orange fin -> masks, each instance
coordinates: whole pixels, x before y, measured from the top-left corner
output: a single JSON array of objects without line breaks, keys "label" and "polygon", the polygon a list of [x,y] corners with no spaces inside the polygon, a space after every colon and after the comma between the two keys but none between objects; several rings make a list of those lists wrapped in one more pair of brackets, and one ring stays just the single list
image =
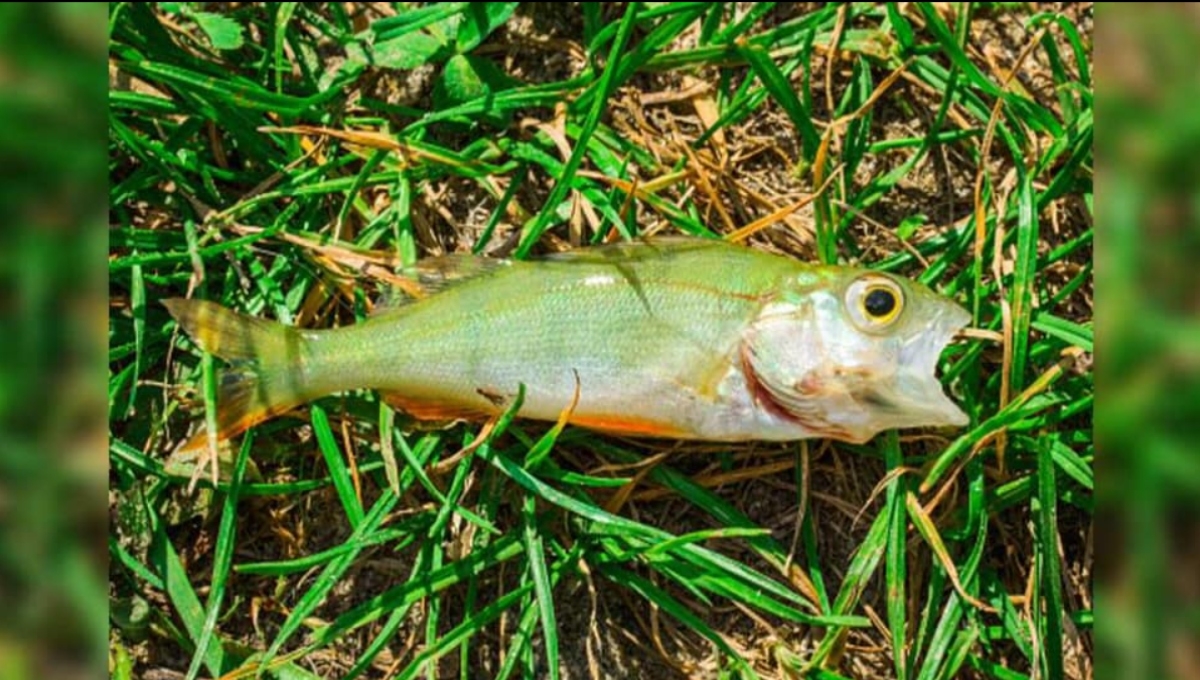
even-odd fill
[{"label": "orange fin", "polygon": [[671,425],[651,420],[633,416],[603,415],[585,415],[575,414],[570,418],[570,423],[579,426],[609,434],[629,436],[672,438],[690,438],[687,433]]},{"label": "orange fin", "polygon": [[456,420],[479,420],[495,415],[481,408],[435,399],[419,398],[392,392],[380,392],[381,397],[389,404],[405,412],[417,420],[451,421]]},{"label": "orange fin", "polygon": [[[259,373],[248,369],[223,369],[219,375],[220,385],[218,390],[217,441],[227,440],[258,424],[290,411],[301,405],[304,399],[287,391],[267,391]],[[202,427],[181,447],[180,452],[197,451],[208,448],[208,431]]]}]

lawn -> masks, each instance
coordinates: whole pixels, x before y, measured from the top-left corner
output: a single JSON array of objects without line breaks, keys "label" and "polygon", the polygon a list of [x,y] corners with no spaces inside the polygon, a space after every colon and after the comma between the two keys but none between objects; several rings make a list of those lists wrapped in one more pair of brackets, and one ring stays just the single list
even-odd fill
[{"label": "lawn", "polygon": [[[1093,112],[1091,4],[529,3],[160,3],[111,4],[109,146],[110,673],[117,678],[752,677],[1091,678],[1093,525]],[[915,278],[972,312],[973,326],[943,354],[938,375],[972,420],[966,428],[889,432],[862,446],[822,440],[782,444],[717,445],[629,439],[523,421],[434,427],[415,422],[366,389],[325,398],[254,428],[213,462],[175,452],[210,412],[221,365],[179,332],[160,300],[188,295],[301,327],[328,328],[360,320],[408,264],[454,251],[523,258],[595,243],[678,234],[729,239],[808,261],[859,265]]]}]

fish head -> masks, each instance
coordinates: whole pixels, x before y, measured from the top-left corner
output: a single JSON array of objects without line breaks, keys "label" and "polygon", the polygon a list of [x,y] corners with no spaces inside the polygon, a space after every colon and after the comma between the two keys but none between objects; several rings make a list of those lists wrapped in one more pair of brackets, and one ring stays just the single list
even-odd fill
[{"label": "fish head", "polygon": [[782,418],[792,420],[814,434],[858,443],[865,442],[880,431],[895,428],[967,425],[968,417],[944,393],[935,372],[938,358],[953,336],[971,320],[969,314],[957,304],[918,283],[889,274],[854,268],[831,267],[808,271],[790,279],[762,310],[744,337],[742,349],[743,370],[756,403]]}]

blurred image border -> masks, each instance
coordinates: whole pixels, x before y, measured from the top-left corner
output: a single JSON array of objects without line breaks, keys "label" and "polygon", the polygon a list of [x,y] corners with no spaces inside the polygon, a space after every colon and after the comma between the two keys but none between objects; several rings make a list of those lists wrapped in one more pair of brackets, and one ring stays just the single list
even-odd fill
[{"label": "blurred image border", "polygon": [[1099,451],[1096,599],[1097,675],[1116,678],[1149,677],[1200,678],[1200,310],[1200,108],[1200,8],[1194,4],[1097,6],[1096,36],[1097,115],[1102,131],[1097,137],[1097,295],[1104,302],[1096,333],[1102,338],[1097,373],[1103,396],[1097,402],[1096,433]]},{"label": "blurred image border", "polygon": [[107,40],[107,7],[99,3],[17,3],[0,6],[0,188],[5,221],[0,233],[0,441],[0,678],[95,677],[106,662],[108,609],[104,586],[107,561],[107,468],[104,381],[106,298],[104,256],[108,233],[103,221],[108,167],[102,150],[107,113],[103,54]]}]

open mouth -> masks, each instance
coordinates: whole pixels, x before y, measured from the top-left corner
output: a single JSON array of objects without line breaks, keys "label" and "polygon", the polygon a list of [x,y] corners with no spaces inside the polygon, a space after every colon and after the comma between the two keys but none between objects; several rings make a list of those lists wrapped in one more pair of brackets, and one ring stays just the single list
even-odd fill
[{"label": "open mouth", "polygon": [[888,376],[875,376],[868,370],[858,372],[830,367],[829,371],[811,371],[794,384],[780,385],[767,380],[758,370],[756,353],[751,345],[742,345],[741,363],[750,393],[757,406],[779,418],[800,424],[814,434],[860,443],[882,429],[966,425],[970,419],[944,392],[936,373],[937,362],[942,352],[956,335],[971,319],[968,313],[956,305],[946,305],[921,332],[915,333],[901,349],[895,371]]},{"label": "open mouth", "polygon": [[969,423],[969,418],[944,392],[941,384],[936,375],[936,365],[941,354],[958,332],[970,322],[970,315],[960,307],[954,305],[946,307],[942,314],[936,317],[925,332],[914,337],[901,351],[901,372],[895,384],[895,393],[890,395],[893,408],[916,424],[927,426],[939,426],[944,425],[961,426]]}]

